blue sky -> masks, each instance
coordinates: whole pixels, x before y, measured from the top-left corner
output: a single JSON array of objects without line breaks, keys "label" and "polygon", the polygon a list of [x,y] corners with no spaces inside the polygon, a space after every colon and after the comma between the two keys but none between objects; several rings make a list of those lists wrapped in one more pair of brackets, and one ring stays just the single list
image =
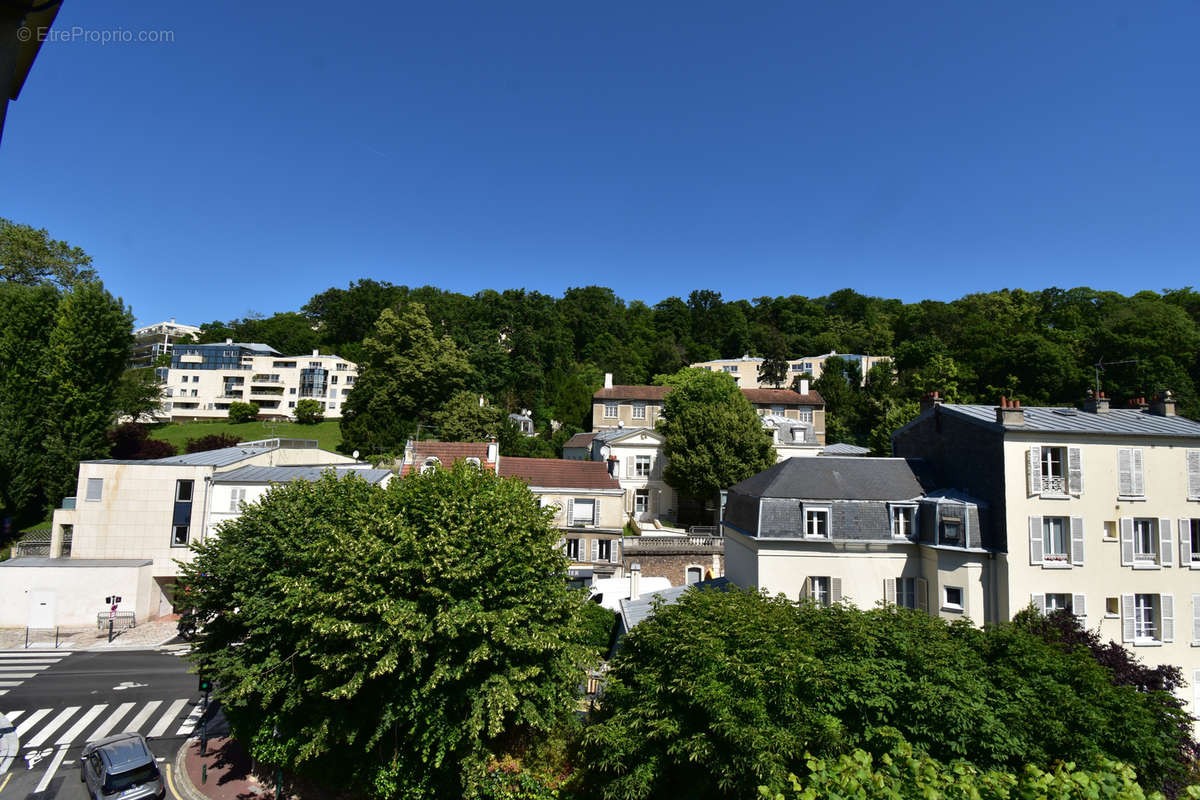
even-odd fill
[{"label": "blue sky", "polygon": [[[362,277],[462,291],[519,286],[560,295],[566,287],[598,283],[647,302],[708,287],[730,299],[794,293],[816,296],[844,287],[888,297],[950,299],[978,289],[1086,285],[1125,292],[1196,284],[1200,245],[1200,57],[1197,3],[516,3],[196,3],[66,0],[54,28],[80,37],[45,43],[21,97],[11,104],[0,150],[0,215],[41,227],[90,251],[109,289],[123,296],[143,323],[170,317],[193,323],[297,308],[316,292]],[[172,32],[173,43],[99,43],[86,39],[112,29]]]}]

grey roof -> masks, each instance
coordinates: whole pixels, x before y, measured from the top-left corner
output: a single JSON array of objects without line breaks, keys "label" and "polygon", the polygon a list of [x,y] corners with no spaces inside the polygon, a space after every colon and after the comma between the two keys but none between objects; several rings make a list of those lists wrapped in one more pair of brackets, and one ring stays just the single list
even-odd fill
[{"label": "grey roof", "polygon": [[217,475],[214,479],[213,483],[286,483],[296,480],[316,481],[326,473],[332,470],[340,480],[348,474],[358,475],[370,483],[378,483],[391,474],[391,470],[365,468],[351,466],[308,465],[275,467],[263,466],[245,466]]},{"label": "grey roof", "polygon": [[[179,348],[181,352],[188,349],[195,348],[242,348],[269,355],[281,355],[277,350],[263,343],[253,343],[233,342],[229,343],[221,342],[214,342],[199,344],[189,342]],[[298,358],[301,356],[296,356],[293,358]]]},{"label": "grey roof", "polygon": [[213,450],[154,459],[137,460],[133,459],[98,459],[85,462],[90,463],[136,465],[191,466],[211,466],[218,467],[227,466],[257,455],[273,451],[279,447],[264,447],[260,446],[248,447],[235,446]]},{"label": "grey roof", "polygon": [[150,565],[154,562],[150,559],[94,559],[72,558],[21,557],[0,562],[0,568],[27,567],[69,567],[73,568],[102,567],[140,567]]},{"label": "grey roof", "polygon": [[606,429],[596,432],[593,441],[608,442],[635,433],[646,433],[662,439],[662,435],[653,428],[645,427],[632,427],[630,428],[618,428]]},{"label": "grey roof", "polygon": [[822,455],[829,456],[863,456],[870,453],[870,449],[846,443],[835,443],[824,447]]},{"label": "grey roof", "polygon": [[1091,413],[1068,407],[1023,407],[1024,425],[1001,425],[996,420],[995,406],[986,405],[967,405],[945,404],[940,407],[942,412],[955,414],[997,430],[1066,433],[1107,434],[1143,436],[1200,437],[1200,422],[1178,416],[1166,417],[1135,409],[1112,409],[1105,413]]},{"label": "grey roof", "polygon": [[916,498],[935,486],[923,462],[917,459],[824,456],[819,458],[790,458],[733,486],[731,490],[749,496],[826,500],[898,500]]},{"label": "grey roof", "polygon": [[701,588],[712,588],[724,591],[731,585],[726,577],[703,580],[697,584],[681,586],[673,586],[667,589],[657,591],[641,597],[637,600],[622,599],[620,603],[622,619],[626,633],[631,630],[639,623],[654,614],[654,599],[660,597],[668,605],[677,603],[682,595],[693,586]]}]

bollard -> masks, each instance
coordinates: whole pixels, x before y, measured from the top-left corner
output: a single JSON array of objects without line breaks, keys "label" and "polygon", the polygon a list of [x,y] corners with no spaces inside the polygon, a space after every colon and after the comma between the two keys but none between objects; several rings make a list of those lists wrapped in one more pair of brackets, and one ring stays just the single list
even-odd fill
[{"label": "bollard", "polygon": [[206,784],[207,778],[207,764],[202,764],[201,776],[202,780],[202,785]]}]

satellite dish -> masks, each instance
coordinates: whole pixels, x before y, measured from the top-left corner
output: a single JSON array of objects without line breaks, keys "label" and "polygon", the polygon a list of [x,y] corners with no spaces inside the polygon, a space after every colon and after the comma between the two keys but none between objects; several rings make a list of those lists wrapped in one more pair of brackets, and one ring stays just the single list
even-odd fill
[{"label": "satellite dish", "polygon": [[356,450],[352,452],[352,456],[356,461],[359,457],[359,452],[360,451]]}]

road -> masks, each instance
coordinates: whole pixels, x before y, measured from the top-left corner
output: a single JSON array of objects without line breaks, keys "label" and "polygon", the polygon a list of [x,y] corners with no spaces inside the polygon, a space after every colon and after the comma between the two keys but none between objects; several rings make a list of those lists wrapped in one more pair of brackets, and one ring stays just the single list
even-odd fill
[{"label": "road", "polygon": [[0,711],[15,725],[19,748],[15,756],[0,760],[0,800],[87,800],[87,794],[79,778],[78,758],[85,742],[112,733],[133,729],[147,736],[154,753],[164,762],[171,761],[180,744],[193,732],[203,711],[197,681],[180,649],[160,648],[156,650],[108,652],[0,651]]}]

